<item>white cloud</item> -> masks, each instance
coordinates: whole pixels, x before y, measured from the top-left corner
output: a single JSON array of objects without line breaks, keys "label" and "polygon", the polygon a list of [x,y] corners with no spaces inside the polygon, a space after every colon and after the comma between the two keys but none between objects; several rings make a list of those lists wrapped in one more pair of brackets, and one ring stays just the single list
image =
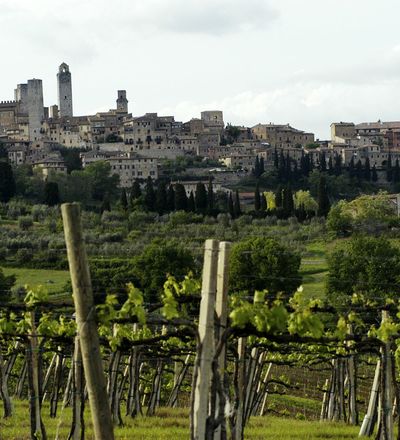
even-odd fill
[{"label": "white cloud", "polygon": [[[85,31],[112,38],[123,30],[130,33],[141,32],[162,32],[196,34],[221,35],[257,29],[265,29],[278,15],[277,11],[271,7],[268,0],[131,0],[86,0],[82,2],[77,0],[62,1],[42,0],[33,1],[29,0],[0,0],[3,9],[3,22],[7,17],[23,22],[46,19],[49,25],[56,20],[69,27],[58,26],[60,33],[68,32],[68,27],[76,30],[83,25]],[[39,26],[36,31],[40,32],[47,30]],[[119,30],[109,32],[109,28]]]}]

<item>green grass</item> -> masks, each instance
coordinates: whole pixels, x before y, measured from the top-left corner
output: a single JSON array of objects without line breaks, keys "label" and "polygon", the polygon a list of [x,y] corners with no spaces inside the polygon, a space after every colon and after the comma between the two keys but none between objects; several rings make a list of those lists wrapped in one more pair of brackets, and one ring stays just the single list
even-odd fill
[{"label": "green grass", "polygon": [[27,285],[31,286],[42,285],[48,289],[49,293],[61,292],[63,287],[69,278],[69,272],[60,270],[35,269],[4,267],[2,269],[5,275],[10,275],[15,274],[17,278],[15,286],[23,286]]},{"label": "green grass", "polygon": [[[285,418],[281,418],[268,415],[264,417],[255,417],[251,419],[245,433],[245,440],[287,440],[292,439],[300,440],[329,439],[333,440],[348,439],[357,439],[359,427],[350,427],[343,424],[314,422]],[[134,420],[125,420],[126,425],[115,429],[115,440],[126,440],[130,439],[145,440],[187,440],[189,436],[189,424],[188,413],[186,409],[169,409],[161,408],[155,417],[139,417]],[[29,410],[27,401],[15,401],[16,415],[9,419],[0,420],[0,439],[19,440],[30,440]],[[42,410],[43,419],[48,438],[54,438],[61,419],[60,434],[60,439],[66,439],[68,435],[71,416],[71,411],[69,407],[63,411],[59,411],[56,419],[51,419],[47,416],[48,412],[48,403]],[[85,438],[89,440],[94,438],[88,412],[87,414],[87,429]]]},{"label": "green grass", "polygon": [[326,248],[326,243],[317,241],[308,244],[301,263],[300,272],[303,277],[303,281],[302,285],[307,296],[315,298],[323,298],[325,294],[325,286],[327,271],[328,270],[326,258],[327,249]]}]

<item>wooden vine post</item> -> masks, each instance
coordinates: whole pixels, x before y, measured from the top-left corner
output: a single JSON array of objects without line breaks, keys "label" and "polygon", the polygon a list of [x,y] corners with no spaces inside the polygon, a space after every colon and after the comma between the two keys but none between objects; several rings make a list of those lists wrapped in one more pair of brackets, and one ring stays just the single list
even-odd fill
[{"label": "wooden vine post", "polygon": [[[227,326],[228,304],[228,268],[231,246],[231,242],[221,242],[219,245],[218,261],[217,276],[216,301],[215,305],[216,319],[216,324],[215,341],[216,345],[220,342],[221,337]],[[224,380],[226,365],[226,346],[221,352],[218,361],[219,372],[222,384],[224,386]],[[217,427],[214,434],[214,440],[226,440],[226,425],[223,421],[220,426]],[[215,416],[219,417],[224,410],[221,406],[217,394],[216,399],[216,412]]]},{"label": "wooden vine post", "polygon": [[77,330],[79,338],[92,418],[95,440],[114,440],[113,426],[106,387],[106,383],[100,349],[99,337],[95,317],[95,309],[90,276],[81,223],[79,203],[66,203],[61,208],[67,249],[76,315]]},{"label": "wooden vine post", "polygon": [[206,240],[205,244],[204,261],[202,280],[202,286],[200,310],[198,331],[200,348],[199,357],[196,361],[198,366],[198,373],[194,392],[193,421],[193,440],[206,440],[206,427],[209,409],[209,399],[212,370],[212,362],[214,354],[214,320],[217,274],[218,245],[218,241],[214,240]]}]

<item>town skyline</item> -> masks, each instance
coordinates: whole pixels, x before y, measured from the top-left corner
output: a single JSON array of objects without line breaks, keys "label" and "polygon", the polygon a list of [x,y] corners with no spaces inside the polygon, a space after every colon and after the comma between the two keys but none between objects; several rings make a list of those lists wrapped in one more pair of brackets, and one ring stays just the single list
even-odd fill
[{"label": "town skyline", "polygon": [[[75,14],[76,0],[69,0],[55,9],[48,0],[40,0],[41,9],[25,1],[13,2],[2,0],[1,34],[8,35],[17,25],[21,30],[18,36],[3,46],[3,57],[14,61],[2,73],[0,96],[2,100],[12,99],[13,87],[30,76],[43,79],[45,105],[57,103],[56,76],[52,67],[64,61],[71,66],[74,76],[75,114],[91,114],[108,109],[117,89],[127,89],[133,114],[138,115],[156,111],[160,114],[174,114],[178,120],[188,120],[205,109],[222,109],[228,123],[252,126],[260,122],[289,123],[313,132],[321,139],[329,137],[329,124],[335,121],[370,121],[399,119],[396,103],[400,97],[397,73],[400,60],[399,40],[396,34],[396,18],[399,7],[394,1],[389,0],[380,6],[377,20],[373,1],[327,1],[322,5],[313,0],[303,2],[283,1],[235,1],[218,3],[190,1],[190,7],[184,8],[180,0],[169,1],[167,6],[153,0],[143,5],[122,0],[112,7],[105,4],[96,9],[91,2],[84,2],[82,14]],[[384,18],[385,32],[371,32],[376,26]],[[16,56],[23,46],[25,57]]]}]

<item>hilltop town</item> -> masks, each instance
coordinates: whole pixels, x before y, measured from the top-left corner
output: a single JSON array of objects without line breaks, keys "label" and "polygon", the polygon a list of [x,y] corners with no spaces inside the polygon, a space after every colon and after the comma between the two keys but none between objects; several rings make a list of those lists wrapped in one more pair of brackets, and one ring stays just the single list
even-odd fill
[{"label": "hilltop town", "polygon": [[[316,167],[326,162],[326,167],[334,167],[340,162],[340,167],[367,168],[376,174],[376,181],[389,164],[394,167],[400,153],[400,121],[382,122],[332,122],[331,127],[331,140],[316,140],[313,133],[293,127],[289,124],[259,123],[251,127],[237,126],[225,123],[222,110],[203,110],[200,116],[184,122],[175,120],[175,116],[163,116],[153,113],[137,116],[129,108],[126,90],[117,90],[115,107],[106,112],[99,112],[93,115],[76,116],[73,111],[72,74],[68,65],[62,62],[57,71],[58,103],[45,108],[43,101],[43,85],[41,79],[32,79],[16,86],[13,101],[1,101],[0,106],[0,141],[7,153],[9,162],[15,166],[29,164],[45,177],[52,173],[67,174],[67,167],[60,149],[79,150],[82,168],[94,162],[105,161],[109,163],[113,174],[118,174],[120,187],[130,188],[136,179],[143,181],[149,177],[156,179],[164,175],[164,163],[186,158],[207,161],[200,174],[211,176],[220,188],[234,184],[254,171],[256,160],[262,160],[266,170],[273,168],[278,156],[290,161],[290,168],[300,167],[306,155]],[[192,182],[185,182],[189,194],[196,181],[196,173],[194,169]]]}]

